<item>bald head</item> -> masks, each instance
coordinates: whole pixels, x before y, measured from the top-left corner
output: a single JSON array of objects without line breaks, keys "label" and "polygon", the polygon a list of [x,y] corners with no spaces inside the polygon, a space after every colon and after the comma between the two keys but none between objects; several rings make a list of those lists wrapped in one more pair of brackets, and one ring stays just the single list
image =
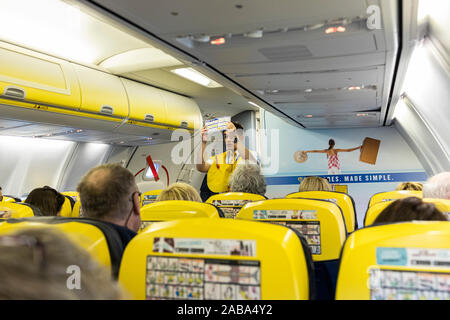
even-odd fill
[{"label": "bald head", "polygon": [[137,187],[132,173],[127,169],[118,164],[106,164],[91,169],[82,179],[77,187],[80,197],[81,204],[84,216],[100,219],[108,220],[113,219],[118,220],[122,219],[128,215],[131,207],[130,199],[133,192],[137,191]]},{"label": "bald head", "polygon": [[442,172],[428,179],[423,188],[423,198],[433,198],[450,199],[450,172]]}]

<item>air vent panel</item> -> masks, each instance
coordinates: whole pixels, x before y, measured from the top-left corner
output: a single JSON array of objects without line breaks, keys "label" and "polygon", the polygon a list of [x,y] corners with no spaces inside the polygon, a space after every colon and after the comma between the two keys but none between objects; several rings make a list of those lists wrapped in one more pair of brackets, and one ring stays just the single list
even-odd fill
[{"label": "air vent panel", "polygon": [[311,53],[307,47],[303,45],[296,45],[294,46],[289,46],[269,48],[262,48],[258,50],[262,55],[271,61],[290,61],[299,60],[312,57]]}]

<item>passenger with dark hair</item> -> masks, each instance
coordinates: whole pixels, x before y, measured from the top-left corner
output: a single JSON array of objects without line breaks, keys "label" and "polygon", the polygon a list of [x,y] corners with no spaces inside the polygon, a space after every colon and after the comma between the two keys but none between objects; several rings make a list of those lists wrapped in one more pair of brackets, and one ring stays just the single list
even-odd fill
[{"label": "passenger with dark hair", "polygon": [[219,193],[228,191],[229,181],[230,177],[238,164],[244,160],[257,164],[257,158],[244,146],[243,139],[244,141],[243,127],[239,123],[233,122],[228,122],[227,128],[223,133],[226,151],[215,155],[206,161],[204,155],[208,138],[206,126],[201,130],[202,144],[199,151],[197,159],[199,161],[196,166],[198,171],[207,173],[204,179],[200,190],[202,199],[204,201],[212,195]]},{"label": "passenger with dark hair", "polygon": [[37,207],[44,216],[59,216],[63,205],[65,200],[64,196],[56,190],[48,186],[43,187],[32,190],[25,200],[24,202]]},{"label": "passenger with dark hair", "polygon": [[362,146],[354,147],[356,148],[342,149],[335,149],[335,143],[334,139],[330,139],[329,141],[329,145],[328,149],[303,151],[302,153],[305,155],[308,153],[325,153],[327,154],[328,162],[328,174],[339,174],[341,173],[340,164],[338,156],[339,151],[340,152],[349,152],[357,150],[362,148]]},{"label": "passenger with dark hair", "polygon": [[394,201],[385,208],[375,220],[374,224],[384,223],[403,222],[416,220],[435,221],[448,221],[447,216],[436,208],[434,204],[425,202],[421,199],[416,197],[409,197]]},{"label": "passenger with dark hair", "polygon": [[3,201],[2,187],[0,185],[0,202]]},{"label": "passenger with dark hair", "polygon": [[134,176],[130,171],[119,164],[104,164],[96,167],[90,170],[82,179],[78,185],[77,190],[79,194],[83,216],[103,221],[111,225],[118,233],[121,239],[124,249],[128,243],[137,233],[141,225],[140,210],[140,193],[136,184]]}]

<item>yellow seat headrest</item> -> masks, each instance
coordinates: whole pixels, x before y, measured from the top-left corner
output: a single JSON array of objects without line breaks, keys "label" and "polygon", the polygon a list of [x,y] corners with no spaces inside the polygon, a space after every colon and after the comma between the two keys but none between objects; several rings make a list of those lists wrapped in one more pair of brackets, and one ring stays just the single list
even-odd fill
[{"label": "yellow seat headrest", "polygon": [[450,234],[450,223],[443,221],[413,221],[407,222],[378,225],[360,229],[351,234],[344,244],[337,283],[336,294],[336,300],[421,300],[448,299],[448,286],[442,285],[448,282],[450,275],[450,266],[449,262],[450,252],[449,244]]},{"label": "yellow seat headrest", "polygon": [[125,250],[120,268],[119,281],[135,299],[247,299],[251,300],[272,299],[308,299],[310,294],[310,280],[308,265],[312,263],[306,256],[301,240],[292,230],[280,226],[240,220],[199,218],[154,223],[131,241]]}]

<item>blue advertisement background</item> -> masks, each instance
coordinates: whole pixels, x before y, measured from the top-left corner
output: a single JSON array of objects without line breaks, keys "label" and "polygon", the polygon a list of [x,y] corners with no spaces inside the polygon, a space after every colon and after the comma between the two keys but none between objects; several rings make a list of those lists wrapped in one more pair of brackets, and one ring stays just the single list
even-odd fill
[{"label": "blue advertisement background", "polygon": [[[298,191],[299,179],[306,176],[320,176],[328,178],[331,184],[347,185],[348,193],[354,198],[357,212],[359,228],[361,227],[370,197],[375,193],[394,190],[399,183],[405,181],[414,181],[423,182],[428,178],[418,159],[394,127],[312,130],[297,128],[266,112],[265,118],[266,130],[279,130],[279,164],[277,172],[264,171],[267,185],[267,197],[272,198],[283,197],[289,193]],[[341,175],[328,175],[328,161],[325,153],[308,153],[308,160],[303,163],[297,163],[293,156],[296,151],[305,150],[327,149],[329,139],[334,139],[336,143],[335,148],[340,149],[354,148],[361,145],[365,137],[377,139],[381,141],[375,165],[359,161],[360,151],[344,152],[339,152],[339,158],[341,170]],[[274,155],[273,150],[269,150],[267,154]]]}]

